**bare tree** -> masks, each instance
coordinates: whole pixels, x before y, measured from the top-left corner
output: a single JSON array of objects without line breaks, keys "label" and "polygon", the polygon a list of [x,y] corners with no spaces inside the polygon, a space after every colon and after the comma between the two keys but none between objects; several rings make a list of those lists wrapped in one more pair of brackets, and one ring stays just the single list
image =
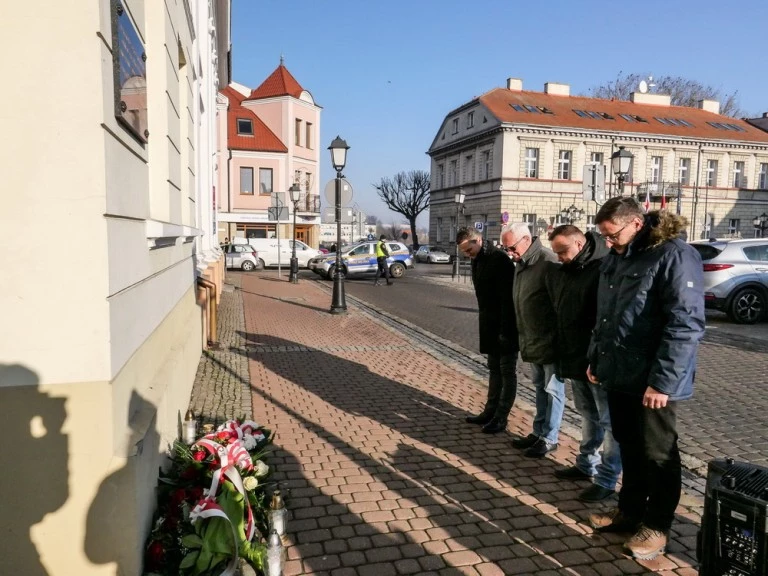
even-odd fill
[{"label": "bare tree", "polygon": [[416,217],[429,206],[430,178],[429,172],[417,170],[412,170],[408,172],[399,172],[392,178],[382,178],[379,184],[373,184],[379,196],[390,210],[402,214],[409,222],[414,245],[414,250],[418,249],[418,237],[416,233]]},{"label": "bare tree", "polygon": [[[720,114],[733,117],[743,117],[746,113],[739,107],[738,96],[738,90],[728,93],[718,88],[678,76],[663,76],[652,79],[657,93],[671,95],[671,105],[681,106],[696,107],[698,100],[707,99],[720,101]],[[631,92],[636,91],[641,80],[645,80],[647,77],[638,73],[626,74],[620,71],[615,80],[592,87],[589,91],[590,96],[598,98],[624,100],[629,100]]]}]

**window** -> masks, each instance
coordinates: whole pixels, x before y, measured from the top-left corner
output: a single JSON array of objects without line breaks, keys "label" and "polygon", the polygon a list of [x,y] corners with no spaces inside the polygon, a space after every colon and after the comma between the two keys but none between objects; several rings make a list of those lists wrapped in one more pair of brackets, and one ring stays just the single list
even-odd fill
[{"label": "window", "polygon": [[768,163],[761,163],[759,170],[759,189],[765,190],[768,189]]},{"label": "window", "polygon": [[305,135],[306,138],[305,143],[306,148],[310,149],[313,147],[312,144],[312,123],[308,122],[306,122],[306,126]]},{"label": "window", "polygon": [[563,224],[568,224],[569,222],[567,217],[563,217],[562,215],[558,213],[555,217],[553,225],[556,226],[565,225]]},{"label": "window", "polygon": [[532,236],[535,236],[535,231],[537,216],[535,213],[524,213],[522,219],[528,226]]},{"label": "window", "polygon": [[572,110],[580,117],[587,118],[589,117],[587,113],[581,110],[574,110],[576,109]]},{"label": "window", "polygon": [[[753,261],[768,261],[768,246],[763,244],[759,244],[759,245],[744,247],[743,251],[748,260]],[[755,231],[759,234],[759,229]]]},{"label": "window", "polygon": [[[482,153],[483,155],[482,159],[483,165],[482,172],[483,179],[488,179],[492,176],[491,163],[491,154],[490,150],[487,150]],[[763,166],[768,166],[767,164]]]},{"label": "window", "polygon": [[444,164],[439,164],[437,167],[437,188],[442,189],[445,185],[445,175]]},{"label": "window", "polygon": [[678,180],[681,185],[689,185],[690,179],[690,172],[691,158],[679,158],[679,169]]},{"label": "window", "polygon": [[631,115],[625,114],[619,114],[619,116],[629,122],[636,122],[636,121]]},{"label": "window", "polygon": [[252,167],[240,167],[239,171],[240,177],[240,194],[254,194],[254,172]]},{"label": "window", "polygon": [[459,122],[458,118],[454,118],[452,122],[453,129],[452,134],[457,134],[458,132],[458,126]]},{"label": "window", "polygon": [[511,107],[515,110],[519,112],[523,112],[527,111],[520,105],[518,104],[510,104]]},{"label": "window", "polygon": [[239,135],[253,135],[253,125],[252,120],[248,119],[244,119],[238,118],[237,121],[237,131]]},{"label": "window", "polygon": [[717,178],[718,160],[708,160],[706,168],[706,186],[717,186]]},{"label": "window", "polygon": [[312,186],[312,173],[308,172],[305,173],[305,178],[304,182],[305,186],[304,186],[306,191],[310,191],[310,190]]},{"label": "window", "polygon": [[657,183],[662,181],[663,169],[663,158],[659,156],[653,156],[651,160],[651,182]]},{"label": "window", "polygon": [[439,242],[438,243],[442,241],[442,218],[438,217],[437,219],[436,232],[436,242]]},{"label": "window", "polygon": [[729,219],[728,230],[728,235],[734,236],[739,235],[740,229],[740,219]]},{"label": "window", "polygon": [[538,168],[539,148],[526,148],[525,167],[525,178],[538,178]]},{"label": "window", "polygon": [[567,150],[562,150],[559,152],[558,167],[558,179],[565,180],[570,180],[571,174],[570,168],[571,156],[571,151]]},{"label": "window", "polygon": [[603,163],[604,158],[604,154],[601,152],[592,152],[590,156],[590,161],[597,164],[602,165]]},{"label": "window", "polygon": [[301,183],[302,171],[300,170],[295,170],[294,172],[294,176],[293,183],[295,184],[299,184]]},{"label": "window", "polygon": [[457,160],[451,160],[449,164],[449,186],[454,186],[458,184],[458,175]]},{"label": "window", "polygon": [[596,227],[595,222],[595,215],[587,215],[586,220],[586,230],[589,231],[595,231]]},{"label": "window", "polygon": [[530,105],[524,105],[524,108],[528,111],[534,113],[541,113],[541,112],[537,107]]},{"label": "window", "polygon": [[273,191],[273,170],[270,168],[260,168],[259,172],[260,184],[260,194],[271,194]]},{"label": "window", "polygon": [[468,129],[474,127],[474,111],[472,111],[468,113],[467,120],[467,127]]},{"label": "window", "polygon": [[465,159],[465,167],[464,182],[470,182],[474,180],[475,165],[474,156],[469,154]]},{"label": "window", "polygon": [[744,174],[745,167],[745,163],[742,161],[735,161],[733,167],[733,186],[736,188],[746,188],[746,178]]},{"label": "window", "polygon": [[295,119],[295,145],[300,147],[301,143],[302,121],[301,119]]}]

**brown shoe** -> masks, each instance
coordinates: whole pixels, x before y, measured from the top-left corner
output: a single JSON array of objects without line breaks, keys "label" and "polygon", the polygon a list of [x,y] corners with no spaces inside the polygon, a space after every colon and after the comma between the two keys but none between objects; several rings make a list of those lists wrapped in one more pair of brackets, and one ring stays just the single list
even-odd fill
[{"label": "brown shoe", "polygon": [[639,529],[623,546],[631,552],[633,557],[642,560],[651,560],[659,555],[664,553],[667,544],[668,538],[664,532],[652,529],[642,524]]},{"label": "brown shoe", "polygon": [[594,513],[589,515],[589,523],[596,531],[603,532],[623,532],[634,533],[638,528],[639,522],[633,520],[628,518],[616,507],[605,512]]}]

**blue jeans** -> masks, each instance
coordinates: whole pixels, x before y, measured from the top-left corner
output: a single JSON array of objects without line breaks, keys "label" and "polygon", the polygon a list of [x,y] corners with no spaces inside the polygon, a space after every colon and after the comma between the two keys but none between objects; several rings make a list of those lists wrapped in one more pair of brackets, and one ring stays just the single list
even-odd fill
[{"label": "blue jeans", "polygon": [[[582,419],[580,451],[576,459],[576,467],[583,472],[595,477],[595,483],[607,489],[614,489],[622,469],[620,448],[612,433],[607,391],[601,386],[580,380],[571,379],[574,395],[575,406]],[[602,444],[602,453],[597,452]]]},{"label": "blue jeans", "polygon": [[535,388],[536,398],[536,411],[533,424],[533,433],[548,442],[553,444],[558,442],[558,435],[565,404],[565,390],[564,383],[555,377],[555,364],[549,364],[543,365],[530,363],[531,369],[531,377]]}]

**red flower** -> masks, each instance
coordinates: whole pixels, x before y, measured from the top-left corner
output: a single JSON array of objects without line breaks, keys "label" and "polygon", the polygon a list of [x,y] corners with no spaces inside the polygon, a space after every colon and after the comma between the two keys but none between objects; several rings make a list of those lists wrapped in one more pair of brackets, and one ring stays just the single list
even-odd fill
[{"label": "red flower", "polygon": [[165,550],[163,544],[156,540],[150,543],[145,555],[145,569],[149,571],[157,571],[162,570],[165,559]]},{"label": "red flower", "polygon": [[191,488],[187,490],[188,496],[189,501],[193,502],[197,502],[202,498],[203,494],[203,488],[198,486]]},{"label": "red flower", "polygon": [[216,439],[220,441],[227,441],[231,439],[233,435],[231,432],[224,430],[225,431],[221,431],[216,434]]},{"label": "red flower", "polygon": [[198,476],[198,472],[194,466],[190,466],[183,470],[180,474],[180,478],[183,479],[188,480],[196,478]]},{"label": "red flower", "polygon": [[194,452],[193,453],[193,458],[194,460],[199,462],[203,461],[206,457],[206,454],[204,450],[198,450]]}]

